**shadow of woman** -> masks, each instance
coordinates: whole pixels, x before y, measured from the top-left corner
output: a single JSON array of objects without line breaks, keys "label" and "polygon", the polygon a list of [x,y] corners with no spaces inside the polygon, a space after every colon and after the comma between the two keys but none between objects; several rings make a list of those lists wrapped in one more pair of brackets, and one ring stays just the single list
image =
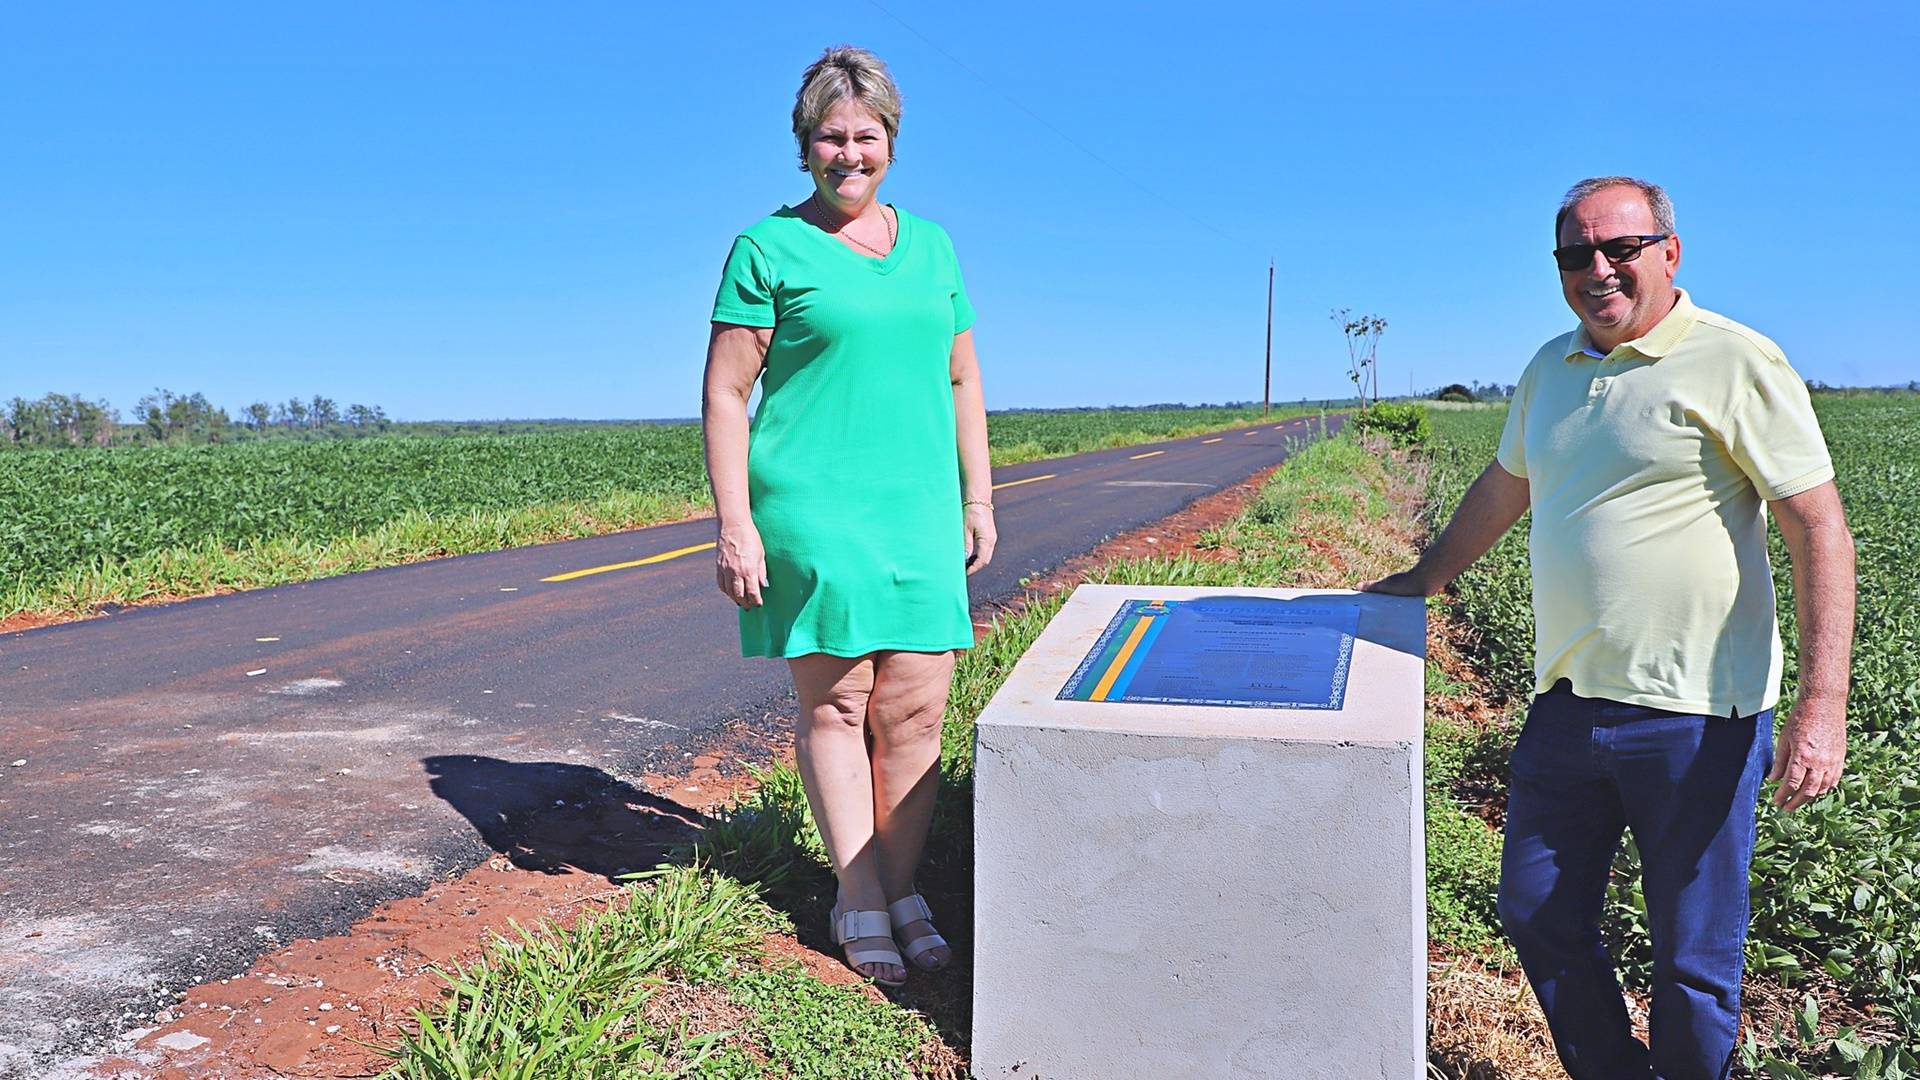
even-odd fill
[{"label": "shadow of woman", "polygon": [[644,791],[593,766],[559,762],[517,762],[476,755],[442,755],[421,759],[433,792],[460,812],[478,832],[482,841],[521,869],[557,874],[570,867],[611,879],[655,867],[671,849],[687,844],[710,820],[694,809]]}]

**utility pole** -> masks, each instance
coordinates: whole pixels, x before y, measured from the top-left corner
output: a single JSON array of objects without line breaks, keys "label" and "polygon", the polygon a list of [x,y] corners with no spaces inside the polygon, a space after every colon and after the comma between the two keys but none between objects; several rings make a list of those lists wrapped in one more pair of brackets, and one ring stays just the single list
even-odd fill
[{"label": "utility pole", "polygon": [[1267,313],[1265,357],[1265,376],[1263,392],[1263,415],[1270,414],[1271,404],[1271,347],[1274,271],[1274,261],[1270,258],[1267,298]]}]

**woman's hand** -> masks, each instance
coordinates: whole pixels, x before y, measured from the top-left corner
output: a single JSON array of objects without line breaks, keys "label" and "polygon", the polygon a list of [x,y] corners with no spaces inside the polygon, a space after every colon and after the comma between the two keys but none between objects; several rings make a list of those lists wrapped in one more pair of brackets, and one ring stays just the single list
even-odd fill
[{"label": "woman's hand", "polygon": [[963,524],[964,542],[967,559],[966,573],[970,575],[985,567],[991,560],[997,540],[997,531],[991,506],[976,502],[963,506]]},{"label": "woman's hand", "polygon": [[719,533],[716,548],[717,587],[735,604],[747,609],[762,604],[761,590],[767,582],[764,547],[750,515],[748,473],[749,423],[747,405],[755,382],[763,368],[772,330],[715,322],[712,329],[702,391],[703,438]]},{"label": "woman's hand", "polygon": [[730,600],[743,609],[755,608],[763,604],[762,589],[768,585],[764,547],[756,527],[750,521],[743,524],[723,526],[720,530],[716,547],[716,576],[718,588]]}]

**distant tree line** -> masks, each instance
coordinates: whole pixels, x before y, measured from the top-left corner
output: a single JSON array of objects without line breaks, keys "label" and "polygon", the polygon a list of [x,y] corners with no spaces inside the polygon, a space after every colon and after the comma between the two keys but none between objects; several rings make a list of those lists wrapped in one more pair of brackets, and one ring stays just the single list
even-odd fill
[{"label": "distant tree line", "polygon": [[33,402],[19,397],[12,398],[0,414],[0,435],[9,446],[91,446],[106,445],[112,441],[118,424],[118,412],[105,401],[90,401],[80,396],[51,393]]},{"label": "distant tree line", "polygon": [[1807,381],[1808,390],[1812,393],[1835,394],[1852,396],[1909,393],[1920,393],[1920,380],[1911,380],[1903,385],[1893,384],[1880,386],[1852,387],[1832,385],[1816,379]]},{"label": "distant tree line", "polygon": [[294,430],[324,430],[342,426],[365,432],[383,432],[389,429],[391,422],[382,407],[350,403],[343,412],[334,399],[315,394],[308,401],[294,398],[282,403],[253,402],[242,410],[241,423],[253,432],[268,432],[275,429]]},{"label": "distant tree line", "polygon": [[[1488,383],[1483,384],[1476,380],[1468,384],[1453,383],[1439,389],[1420,392],[1419,397],[1440,401],[1467,402],[1503,400],[1511,397],[1515,388],[1513,384]],[[1849,395],[1864,395],[1920,393],[1920,380],[1911,380],[1903,385],[1894,384],[1882,386],[1854,387],[1835,386],[1814,378],[1806,383],[1811,393]]]},{"label": "distant tree line", "polygon": [[69,447],[123,445],[178,445],[324,436],[349,437],[387,432],[393,425],[382,407],[354,403],[342,410],[334,399],[319,395],[277,403],[253,402],[241,410],[238,421],[199,393],[180,395],[161,387],[137,401],[131,419],[123,422],[120,412],[105,401],[52,392],[34,401],[15,396],[0,411],[0,447]]},{"label": "distant tree line", "polygon": [[1422,391],[1416,396],[1432,400],[1456,402],[1479,402],[1504,400],[1512,396],[1514,385],[1495,382],[1483,384],[1476,379],[1467,384],[1454,383],[1440,388]]}]

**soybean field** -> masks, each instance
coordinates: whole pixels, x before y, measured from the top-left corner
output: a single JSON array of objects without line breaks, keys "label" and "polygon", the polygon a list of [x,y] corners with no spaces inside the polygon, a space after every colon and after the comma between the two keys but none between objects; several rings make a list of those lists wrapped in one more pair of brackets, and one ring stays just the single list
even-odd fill
[{"label": "soybean field", "polygon": [[526,507],[559,500],[589,500],[622,490],[639,490],[689,501],[704,497],[698,429],[680,425],[488,437],[376,438],[308,443],[278,443],[21,452],[0,457],[0,581],[16,582],[14,606],[27,606],[20,594],[81,568],[103,569],[156,553],[201,551],[278,538],[324,541],[371,529],[407,514],[442,515]]},{"label": "soybean field", "polygon": [[[699,426],[694,424],[584,426],[506,434],[0,452],[0,619],[19,612],[76,612],[104,603],[268,585],[438,556],[588,535],[683,517],[708,505]],[[1001,464],[1173,437],[1258,421],[1257,406],[1005,412],[989,416],[994,462]],[[1274,410],[1275,417],[1299,414],[1293,407]]]}]

